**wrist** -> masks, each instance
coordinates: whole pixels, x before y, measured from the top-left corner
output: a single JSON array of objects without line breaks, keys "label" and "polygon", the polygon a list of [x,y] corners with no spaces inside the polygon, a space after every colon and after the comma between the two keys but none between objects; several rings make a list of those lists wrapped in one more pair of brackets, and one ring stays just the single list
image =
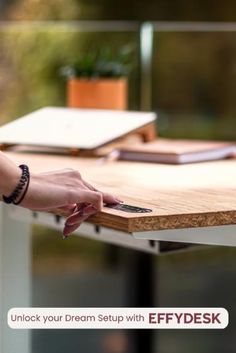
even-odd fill
[{"label": "wrist", "polygon": [[15,188],[11,193],[9,196],[3,195],[3,201],[8,204],[11,204],[18,205],[21,203],[25,196],[27,192],[29,186],[30,178],[30,174],[28,166],[24,164],[23,164],[18,167],[21,169],[21,176]]},{"label": "wrist", "polygon": [[8,196],[13,192],[17,185],[21,177],[22,171],[19,167],[15,166],[17,167],[11,169],[6,177],[2,180],[1,187],[1,193],[7,196]]}]

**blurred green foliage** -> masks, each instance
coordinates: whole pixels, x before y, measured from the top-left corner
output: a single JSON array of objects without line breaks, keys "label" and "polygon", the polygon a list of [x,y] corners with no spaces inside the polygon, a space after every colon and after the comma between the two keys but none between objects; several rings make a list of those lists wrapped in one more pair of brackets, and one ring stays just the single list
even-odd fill
[{"label": "blurred green foliage", "polygon": [[[20,26],[12,27],[3,27],[0,32],[0,124],[4,123],[43,106],[65,106],[66,102],[66,82],[59,76],[59,68],[90,50],[94,50],[98,42],[105,45],[113,50],[117,50],[128,42],[136,43],[137,39],[136,34],[122,33],[107,33],[104,38],[103,34],[80,33],[75,30],[68,30],[66,26],[64,28],[56,25],[48,28],[43,26],[39,29],[35,29],[31,26],[21,29]],[[134,108],[137,101],[138,88],[137,79],[137,74],[133,72],[130,86],[130,106]],[[131,56],[131,60],[134,64],[137,63],[137,51],[134,51]]]},{"label": "blurred green foliage", "polygon": [[[199,33],[164,32],[155,34],[154,42],[155,46],[153,61],[153,109],[159,113],[158,128],[160,135],[165,136],[193,138],[230,139],[234,140],[236,136],[236,131],[234,127],[236,123],[236,36],[235,32],[221,33]],[[132,54],[131,61],[134,68],[129,78],[129,108],[134,110],[139,109],[139,96],[140,88],[138,58],[138,33],[118,32],[101,33],[97,32],[81,32],[75,27],[69,27],[61,22],[52,24],[42,24],[35,27],[33,23],[22,27],[14,24],[0,27],[0,124],[4,123],[43,106],[64,106],[66,102],[66,83],[59,75],[59,68],[72,62],[86,53],[93,52],[99,48],[108,48],[112,52],[117,51],[129,42],[136,48]]]},{"label": "blurred green foliage", "polygon": [[[56,24],[38,29],[33,26],[26,29],[1,28],[0,36],[0,124],[44,105],[65,105],[65,82],[60,81],[57,72],[59,67],[73,61],[87,51],[92,51],[97,45],[114,49],[129,42],[137,44],[138,34],[119,33],[82,33],[75,30],[61,29],[62,22],[69,20],[105,19],[146,21],[150,20],[199,21],[236,21],[236,4],[234,0],[229,0],[223,4],[220,0],[214,0],[214,12],[212,0],[157,0],[141,1],[129,0],[120,0],[119,3],[109,0],[9,0],[3,2],[5,11],[1,11],[0,18],[14,20],[58,20],[60,28]],[[155,48],[153,68],[153,109],[159,112],[158,130],[161,135],[166,136],[202,138],[235,139],[236,107],[235,109],[236,87],[236,32],[222,33],[218,32],[212,33],[173,33],[169,33],[156,33],[155,38]],[[138,65],[130,77],[129,104],[130,109],[138,109],[140,85]],[[132,60],[138,62],[137,49]]]},{"label": "blurred green foliage", "polygon": [[116,51],[112,51],[111,48],[106,46],[104,47],[99,46],[96,50],[90,51],[80,55],[78,58],[74,58],[73,61],[66,66],[63,66],[60,70],[60,74],[66,78],[77,77],[90,78],[94,79],[102,77],[109,78],[114,78],[127,77],[131,70],[131,54],[133,50],[132,46],[127,44],[123,46]]}]

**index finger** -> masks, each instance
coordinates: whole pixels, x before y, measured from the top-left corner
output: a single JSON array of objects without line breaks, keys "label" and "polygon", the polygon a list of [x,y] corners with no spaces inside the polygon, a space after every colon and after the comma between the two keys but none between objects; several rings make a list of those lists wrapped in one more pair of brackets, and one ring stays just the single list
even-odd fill
[{"label": "index finger", "polygon": [[83,181],[83,182],[89,189],[94,191],[98,191],[102,194],[104,203],[112,203],[116,204],[122,202],[122,200],[121,200],[115,196],[109,193],[98,190],[91,185],[91,184],[84,180]]},{"label": "index finger", "polygon": [[73,202],[77,203],[78,204],[83,203],[87,203],[92,204],[97,211],[101,211],[103,204],[103,194],[97,191],[84,190],[80,190],[79,193],[75,193],[73,196]]}]

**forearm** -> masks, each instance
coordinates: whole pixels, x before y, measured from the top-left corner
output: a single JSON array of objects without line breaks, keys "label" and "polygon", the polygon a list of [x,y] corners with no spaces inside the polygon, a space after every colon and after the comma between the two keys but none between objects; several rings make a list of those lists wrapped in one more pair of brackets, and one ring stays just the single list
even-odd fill
[{"label": "forearm", "polygon": [[[58,209],[68,216],[64,228],[63,233],[66,237],[77,228],[84,221],[93,214],[102,210],[103,203],[118,203],[122,202],[114,196],[108,193],[99,191],[83,179],[78,171],[71,169],[65,169],[60,171],[56,171],[40,174],[32,174],[28,175],[28,183],[26,186],[25,193],[21,194],[17,204],[14,200],[10,202],[32,210],[43,211],[58,211]],[[8,158],[4,153],[0,152],[0,201],[2,194],[9,197],[16,189],[23,176],[24,171]]]},{"label": "forearm", "polygon": [[1,152],[0,153],[0,193],[5,195],[7,196],[12,193],[17,184],[18,183],[21,176],[21,169],[13,162]]}]

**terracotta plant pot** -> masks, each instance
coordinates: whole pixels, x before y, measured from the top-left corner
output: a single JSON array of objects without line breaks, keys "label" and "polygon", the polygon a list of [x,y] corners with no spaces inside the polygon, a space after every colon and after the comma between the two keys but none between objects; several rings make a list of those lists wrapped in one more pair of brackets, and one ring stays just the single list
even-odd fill
[{"label": "terracotta plant pot", "polygon": [[121,78],[119,79],[72,79],[68,80],[67,93],[67,103],[68,107],[104,109],[121,110],[127,110],[128,83],[126,78]]}]

